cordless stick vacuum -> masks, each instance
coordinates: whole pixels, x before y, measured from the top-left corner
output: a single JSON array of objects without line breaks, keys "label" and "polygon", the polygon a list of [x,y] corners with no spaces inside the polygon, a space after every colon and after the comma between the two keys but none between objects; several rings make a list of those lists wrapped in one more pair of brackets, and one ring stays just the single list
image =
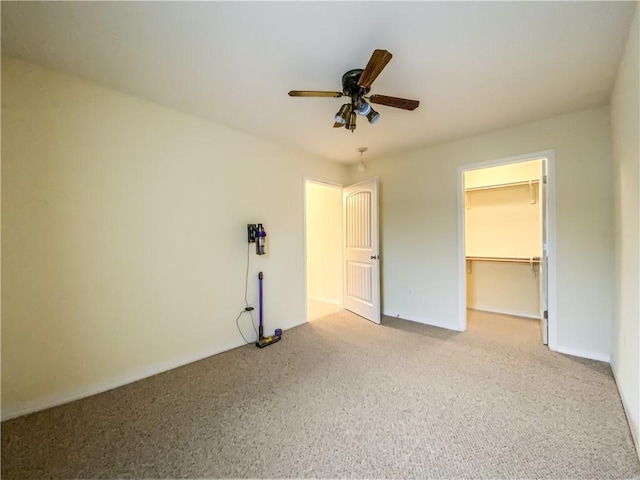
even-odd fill
[{"label": "cordless stick vacuum", "polygon": [[274,336],[264,337],[263,332],[263,273],[259,271],[259,331],[258,329],[259,335],[258,339],[256,342],[256,346],[259,348],[263,348],[277,342],[281,340],[282,336],[282,329],[275,329]]}]

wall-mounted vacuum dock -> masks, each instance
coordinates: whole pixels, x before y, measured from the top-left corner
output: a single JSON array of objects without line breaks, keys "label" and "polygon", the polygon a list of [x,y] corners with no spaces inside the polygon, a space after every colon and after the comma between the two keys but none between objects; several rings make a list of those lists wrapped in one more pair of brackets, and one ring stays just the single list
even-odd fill
[{"label": "wall-mounted vacuum dock", "polygon": [[264,255],[265,251],[265,238],[267,234],[263,227],[264,226],[260,223],[256,224],[247,224],[248,232],[248,243],[256,243],[256,255]]}]

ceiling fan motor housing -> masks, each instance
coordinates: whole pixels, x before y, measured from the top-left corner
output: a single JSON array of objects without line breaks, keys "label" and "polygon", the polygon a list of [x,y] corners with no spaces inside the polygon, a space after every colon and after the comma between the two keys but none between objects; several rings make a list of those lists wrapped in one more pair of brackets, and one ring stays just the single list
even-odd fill
[{"label": "ceiling fan motor housing", "polygon": [[343,93],[351,97],[357,103],[358,99],[359,100],[370,91],[370,87],[361,87],[358,83],[362,73],[363,73],[363,69],[354,69],[345,73],[342,78]]}]

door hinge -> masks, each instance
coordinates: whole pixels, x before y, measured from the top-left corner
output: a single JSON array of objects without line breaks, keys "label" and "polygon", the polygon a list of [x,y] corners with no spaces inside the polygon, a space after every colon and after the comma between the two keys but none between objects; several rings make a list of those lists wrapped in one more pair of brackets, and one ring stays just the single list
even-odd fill
[{"label": "door hinge", "polygon": [[543,175],[542,180],[544,184],[547,184],[548,178],[548,176],[547,175]]},{"label": "door hinge", "polygon": [[544,319],[548,319],[548,312],[546,309],[543,313],[543,315]]}]

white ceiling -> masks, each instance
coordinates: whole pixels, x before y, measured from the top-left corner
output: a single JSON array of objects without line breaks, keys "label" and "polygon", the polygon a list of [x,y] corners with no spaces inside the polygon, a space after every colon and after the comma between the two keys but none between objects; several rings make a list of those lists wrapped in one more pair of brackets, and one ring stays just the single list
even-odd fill
[{"label": "white ceiling", "polygon": [[[2,53],[81,77],[203,118],[332,159],[349,163],[359,159],[358,147],[367,146],[366,160],[397,152],[608,103],[636,2],[185,2],[2,2]],[[341,90],[341,75],[349,69],[364,67],[375,48],[388,49],[394,57],[375,82],[371,92],[420,100],[420,107],[412,112],[380,106],[381,120],[373,126],[360,116],[355,133],[332,128],[333,118],[344,98],[291,98],[286,95],[290,89]]]}]

